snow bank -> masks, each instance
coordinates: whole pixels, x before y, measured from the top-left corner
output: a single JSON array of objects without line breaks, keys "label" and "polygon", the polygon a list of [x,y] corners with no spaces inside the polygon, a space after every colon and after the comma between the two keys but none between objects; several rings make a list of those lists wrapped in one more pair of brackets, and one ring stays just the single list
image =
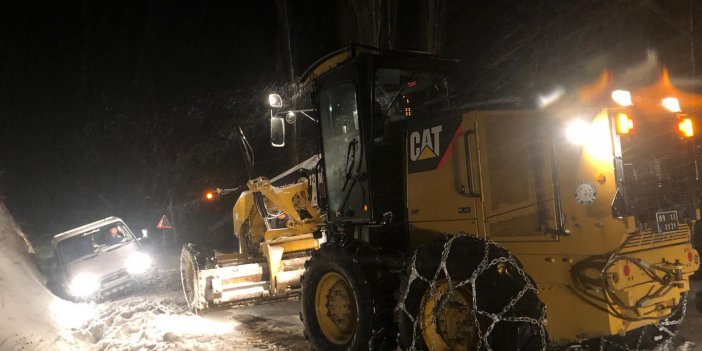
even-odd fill
[{"label": "snow bank", "polygon": [[60,311],[72,310],[74,314],[77,309],[67,307],[75,305],[56,297],[48,291],[44,284],[44,278],[39,272],[32,258],[33,252],[32,246],[13,219],[4,205],[0,203],[0,350],[81,349],[72,340],[65,327],[62,323],[69,323],[73,321],[59,320],[55,318]]}]

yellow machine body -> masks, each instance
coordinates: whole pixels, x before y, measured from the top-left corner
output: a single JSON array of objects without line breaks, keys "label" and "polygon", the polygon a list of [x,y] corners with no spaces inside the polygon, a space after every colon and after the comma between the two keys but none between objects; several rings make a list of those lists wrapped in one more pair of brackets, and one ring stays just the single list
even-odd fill
[{"label": "yellow machine body", "polygon": [[[407,349],[463,349],[488,340],[464,339],[470,328],[470,308],[478,307],[476,292],[475,275],[458,284],[473,284],[473,293],[466,285],[454,286],[447,264],[451,242],[470,243],[462,233],[500,244],[523,266],[524,280],[534,279],[538,300],[546,306],[546,320],[533,314],[525,327],[538,329],[544,347],[573,345],[615,335],[633,336],[627,332],[674,317],[689,287],[689,277],[700,267],[699,253],[691,246],[691,229],[700,218],[695,154],[694,139],[676,135],[684,114],[664,110],[660,98],[679,96],[684,105],[699,108],[701,99],[672,90],[670,82],[628,95],[631,101],[615,102],[609,74],[603,74],[599,82],[562,96],[540,109],[510,110],[511,102],[486,102],[456,107],[451,82],[457,63],[434,56],[354,46],[328,55],[302,74],[305,86],[313,90],[316,117],[320,127],[328,212],[325,216],[331,238],[329,248],[331,253],[336,239],[361,241],[378,251],[377,261],[386,263],[389,272],[403,271],[395,305],[398,343]],[[322,256],[309,262],[322,278],[303,288],[303,313],[310,342],[317,348],[359,349],[369,346],[376,330],[365,328],[360,335],[354,324],[333,321],[366,320],[369,312],[354,308],[352,291],[338,273],[322,265],[334,257]],[[263,225],[260,219],[247,220],[254,200],[248,198],[235,213],[235,233],[246,222],[252,227]],[[341,318],[329,318],[332,301],[344,306]],[[524,290],[501,311],[512,313]],[[272,109],[270,122],[281,121],[284,111]],[[510,268],[495,264],[496,273],[510,275]],[[394,326],[381,320],[377,330],[390,330]],[[332,290],[339,284],[341,293],[315,294]],[[485,266],[478,266],[474,274],[483,274]],[[442,256],[435,250],[443,240]],[[482,328],[476,317],[473,330]],[[450,252],[460,257],[470,252]],[[570,127],[576,118],[581,124]]]},{"label": "yellow machine body", "polygon": [[[407,201],[411,242],[416,245],[446,233],[464,232],[501,243],[519,259],[538,287],[539,297],[546,305],[549,337],[552,342],[560,343],[622,333],[655,322],[680,302],[681,293],[689,290],[688,277],[699,268],[699,255],[690,243],[691,223],[678,223],[677,230],[662,232],[638,228],[634,216],[613,217],[612,208],[617,189],[615,174],[616,137],[611,131],[611,111],[605,108],[586,113],[585,121],[590,128],[588,139],[582,146],[562,142],[565,122],[540,111],[468,111],[448,120],[422,121],[407,129]],[[621,300],[632,306],[652,291],[662,287],[631,262],[636,260],[679,272],[676,281],[672,281],[661,295],[641,303],[640,308],[612,311],[633,318],[629,320],[615,317],[607,303],[590,298],[579,289],[573,277],[574,265],[591,257],[616,252],[627,259],[618,261],[604,273],[596,269],[581,273],[597,280],[604,274],[611,278],[611,286]],[[602,297],[602,291],[593,290],[585,292]]]}]

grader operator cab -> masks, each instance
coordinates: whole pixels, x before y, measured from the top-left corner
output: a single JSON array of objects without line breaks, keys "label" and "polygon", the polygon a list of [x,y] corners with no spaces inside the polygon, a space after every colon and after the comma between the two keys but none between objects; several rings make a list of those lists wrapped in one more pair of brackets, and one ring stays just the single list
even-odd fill
[{"label": "grader operator cab", "polygon": [[[609,76],[542,109],[520,110],[487,104],[455,106],[451,78],[456,62],[428,55],[391,52],[355,46],[332,54],[315,63],[302,78],[312,92],[313,107],[307,113],[318,122],[322,149],[319,201],[328,242],[312,253],[302,278],[301,303],[305,334],[315,350],[382,350],[395,348],[429,350],[524,350],[566,347],[608,349],[632,349],[652,347],[670,340],[685,312],[690,275],[699,268],[699,253],[691,246],[691,231],[699,216],[698,170],[694,151],[698,128],[697,117],[684,114],[685,102],[676,98],[677,91],[666,81],[648,88],[625,91]],[[272,139],[279,145],[285,142],[283,116],[291,114],[279,103],[271,113]]]}]

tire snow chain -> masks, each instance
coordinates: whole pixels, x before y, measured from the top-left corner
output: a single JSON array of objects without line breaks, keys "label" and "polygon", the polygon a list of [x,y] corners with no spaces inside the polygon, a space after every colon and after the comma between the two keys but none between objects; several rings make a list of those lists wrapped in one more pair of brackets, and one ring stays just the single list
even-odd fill
[{"label": "tire snow chain", "polygon": [[[510,252],[499,244],[489,240],[485,240],[484,258],[469,278],[462,281],[454,282],[450,276],[446,265],[446,261],[449,255],[453,241],[457,238],[469,235],[461,233],[450,237],[444,244],[441,260],[439,266],[431,279],[421,276],[416,269],[417,250],[413,255],[411,265],[411,271],[408,281],[406,291],[402,292],[402,297],[397,306],[413,323],[413,340],[410,350],[416,350],[415,343],[418,337],[417,332],[418,319],[413,317],[407,310],[404,302],[407,298],[413,282],[417,279],[429,285],[433,296],[437,287],[437,281],[443,272],[450,288],[448,294],[456,294],[455,289],[466,286],[470,287],[472,291],[472,303],[471,310],[476,326],[480,325],[478,319],[479,314],[486,317],[492,321],[483,335],[480,327],[476,327],[478,334],[478,349],[493,350],[487,339],[497,323],[501,321],[528,323],[538,327],[542,345],[541,350],[546,351],[547,342],[545,330],[546,320],[546,310],[544,309],[539,319],[525,316],[519,317],[504,317],[506,313],[511,310],[528,291],[538,292],[532,281],[521,268],[519,264],[511,255],[490,260],[489,255],[491,246]],[[508,264],[526,281],[522,288],[499,313],[492,313],[478,309],[477,298],[476,281],[482,273],[500,264]],[[438,310],[432,317],[434,324],[438,317]]]}]

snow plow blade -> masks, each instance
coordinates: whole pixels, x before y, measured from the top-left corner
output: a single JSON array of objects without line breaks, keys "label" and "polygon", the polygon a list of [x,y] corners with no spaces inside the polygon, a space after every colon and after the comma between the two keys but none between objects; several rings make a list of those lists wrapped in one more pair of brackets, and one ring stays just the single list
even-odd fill
[{"label": "snow plow blade", "polygon": [[304,271],[304,265],[310,256],[282,257],[275,280],[276,284],[271,284],[269,264],[264,257],[248,258],[240,254],[215,254],[208,258],[192,244],[185,244],[181,252],[180,270],[184,295],[189,309],[197,314],[208,310],[228,308],[235,306],[261,303],[266,301],[284,299],[296,296],[299,292],[301,275]]}]

